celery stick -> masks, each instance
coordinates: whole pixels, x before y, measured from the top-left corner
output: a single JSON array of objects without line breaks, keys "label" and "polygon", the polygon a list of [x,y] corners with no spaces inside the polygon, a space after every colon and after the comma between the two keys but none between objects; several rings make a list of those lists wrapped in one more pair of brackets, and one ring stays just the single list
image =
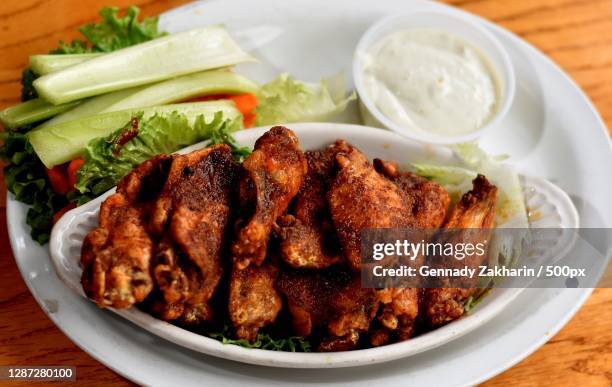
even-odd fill
[{"label": "celery stick", "polygon": [[186,115],[192,124],[198,115],[204,115],[206,120],[210,120],[216,112],[221,111],[227,119],[237,118],[241,114],[236,108],[232,101],[209,101],[202,102],[168,105],[137,109],[131,109],[100,114],[47,127],[33,130],[27,134],[31,144],[45,166],[49,168],[69,161],[79,156],[83,153],[86,144],[92,139],[105,136],[124,125],[138,112],[143,112],[145,118],[158,114],[168,113],[174,111]]},{"label": "celery stick", "polygon": [[157,83],[142,89],[137,92],[130,95],[123,100],[112,106],[108,107],[105,111],[161,105],[185,100],[194,97],[228,93],[230,94],[253,93],[257,92],[258,88],[257,84],[243,76],[227,70],[217,70],[213,71],[207,71],[184,76]]},{"label": "celery stick", "polygon": [[[36,128],[37,129],[57,125],[61,123],[79,119],[99,114],[105,112],[125,110],[133,107],[131,106],[121,107],[109,110],[108,108],[116,105],[129,96],[136,93],[147,86],[139,86],[122,90],[90,98],[83,103],[45,122]],[[161,104],[151,104],[147,106],[156,106]],[[134,106],[137,107],[145,107],[143,106]]]},{"label": "celery stick", "polygon": [[74,101],[58,105],[54,105],[40,98],[36,98],[19,104],[0,111],[0,120],[4,125],[6,127],[11,129],[34,123],[67,111],[79,105],[82,101]]},{"label": "celery stick", "polygon": [[41,127],[49,126],[99,113],[151,106],[156,106],[183,101],[189,98],[226,93],[236,94],[241,93],[255,93],[258,89],[258,85],[241,75],[225,70],[213,70],[187,75],[150,85],[141,86],[93,97],[79,106],[44,123]]},{"label": "celery stick", "polygon": [[53,103],[58,104],[132,87],[147,84],[201,71],[233,65],[254,59],[241,49],[222,26],[213,26],[175,34],[160,38],[112,52],[56,72],[45,75],[35,80],[33,84],[40,96]]},{"label": "celery stick", "polygon": [[104,54],[101,53],[89,53],[85,54],[58,54],[36,55],[29,56],[29,66],[37,75],[43,75],[58,71]]}]

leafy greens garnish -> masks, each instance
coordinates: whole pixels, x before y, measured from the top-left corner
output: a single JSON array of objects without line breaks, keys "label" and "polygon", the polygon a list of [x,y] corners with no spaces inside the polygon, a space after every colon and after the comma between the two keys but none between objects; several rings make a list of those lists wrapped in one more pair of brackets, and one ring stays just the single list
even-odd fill
[{"label": "leafy greens garnish", "polygon": [[[32,129],[31,125],[10,131],[4,132],[0,139],[3,143],[0,149],[0,154],[5,161],[4,174],[8,190],[15,195],[16,200],[32,205],[27,214],[26,222],[31,228],[31,237],[42,245],[48,241],[52,224],[53,214],[68,204],[68,198],[54,193],[47,178],[43,164],[35,153],[24,134]],[[100,12],[102,22],[87,24],[79,29],[87,40],[75,40],[69,43],[60,42],[57,49],[50,51],[51,54],[70,54],[96,52],[108,52],[140,43],[165,35],[165,32],[158,32],[158,18],[146,18],[140,22],[136,19],[140,11],[137,7],[129,7],[124,17],[117,16],[118,8],[105,7]],[[31,69],[27,68],[22,72],[22,84],[21,101],[28,101],[38,96],[31,83],[38,77]]]},{"label": "leafy greens garnish", "polygon": [[9,131],[0,151],[4,160],[8,165],[4,167],[4,174],[6,185],[9,191],[14,194],[17,200],[33,206],[27,211],[26,222],[31,228],[31,237],[41,244],[47,243],[52,225],[53,214],[68,204],[68,200],[64,197],[53,192],[47,179],[44,166],[34,151],[26,137],[23,133],[15,131]]},{"label": "leafy greens garnish", "polygon": [[[86,145],[85,163],[79,170],[77,174],[77,188],[81,195],[78,200],[79,205],[105,192],[112,187],[135,166],[159,154],[166,153],[172,153],[185,147],[206,140],[211,140],[212,144],[228,143],[238,158],[247,154],[248,149],[238,147],[230,133],[235,130],[240,128],[240,120],[229,120],[224,117],[222,112],[218,112],[210,122],[206,122],[203,115],[198,116],[193,124],[189,123],[187,116],[174,112],[163,115],[156,115],[147,119],[137,117],[107,137],[94,139]],[[133,121],[137,122],[137,129]]]},{"label": "leafy greens garnish", "polygon": [[26,68],[22,73],[22,78],[21,101],[24,102],[38,97],[38,94],[36,90],[33,85],[33,83],[37,76],[30,68]]},{"label": "leafy greens garnish", "polygon": [[323,121],[331,116],[344,110],[349,102],[355,98],[355,93],[350,94],[347,98],[342,75],[322,80],[319,85],[298,81],[286,74],[281,74],[278,78],[262,86],[258,94],[258,105],[256,109],[256,117],[255,126],[260,126],[301,121],[306,122]]},{"label": "leafy greens garnish", "polygon": [[86,40],[74,40],[69,43],[60,42],[59,48],[50,52],[52,54],[75,54],[97,52],[110,52],[141,43],[166,35],[166,32],[158,32],[158,17],[144,18],[140,23],[137,19],[140,12],[139,8],[132,6],[127,9],[125,16],[121,17],[118,16],[119,8],[115,7],[103,7],[99,13],[102,19],[101,23],[89,23],[79,28],[79,30]]},{"label": "leafy greens garnish", "polygon": [[311,352],[311,345],[309,341],[299,336],[294,336],[276,339],[266,333],[259,333],[253,343],[243,339],[232,339],[228,337],[231,335],[231,328],[226,323],[221,332],[208,333],[208,336],[221,342],[224,344],[232,344],[247,348],[252,348],[276,351],[295,352]]}]

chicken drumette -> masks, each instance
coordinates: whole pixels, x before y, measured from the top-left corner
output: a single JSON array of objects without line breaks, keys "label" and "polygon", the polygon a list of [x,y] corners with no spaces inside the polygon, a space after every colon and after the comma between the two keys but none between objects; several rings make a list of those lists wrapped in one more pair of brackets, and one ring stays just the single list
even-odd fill
[{"label": "chicken drumette", "polygon": [[374,164],[375,169],[393,182],[403,191],[411,197],[412,209],[410,215],[410,223],[409,227],[427,229],[436,229],[440,227],[444,221],[450,201],[450,197],[447,191],[437,183],[433,182],[409,172],[400,172],[398,164],[394,162],[375,159]]},{"label": "chicken drumette", "polygon": [[149,207],[165,182],[172,156],[161,155],[141,164],[121,180],[117,187],[117,191],[103,202],[100,208],[99,226],[89,233],[83,242],[81,260],[83,269],[82,284],[85,293],[101,307],[126,308],[145,299],[154,287],[150,272],[150,263],[154,248],[154,243],[147,231]]},{"label": "chicken drumette", "polygon": [[356,271],[360,270],[361,262],[360,250],[361,246],[360,235],[363,230],[373,228],[394,228],[410,227],[412,223],[412,198],[408,195],[394,183],[377,172],[365,156],[356,148],[339,140],[335,145],[341,150],[336,154],[336,159],[339,169],[332,183],[327,196],[332,219],[345,256],[351,268]]},{"label": "chicken drumette", "polygon": [[278,126],[272,128],[257,140],[253,151],[243,163],[243,175],[240,181],[240,196],[242,215],[238,223],[238,230],[237,237],[232,246],[234,265],[239,269],[244,269],[251,264],[260,265],[265,258],[268,241],[272,230],[277,218],[285,212],[290,202],[297,193],[302,183],[307,170],[307,164],[296,135],[290,130],[284,127]]},{"label": "chicken drumette", "polygon": [[[451,212],[443,227],[446,231],[440,237],[438,241],[442,243],[468,243],[475,244],[479,242],[486,243],[490,238],[494,224],[494,220],[497,197],[497,188],[493,185],[481,174],[473,182],[473,189],[462,196],[460,200]],[[433,327],[445,324],[462,316],[464,312],[464,302],[476,292],[475,283],[476,279],[466,279],[466,283],[460,288],[450,286],[425,289],[425,310],[426,318]],[[461,260],[446,259],[436,264],[448,267],[452,265],[468,265],[474,267],[484,264],[483,260],[487,259],[487,254],[480,256],[474,254]]]},{"label": "chicken drumette", "polygon": [[230,210],[234,189],[237,182],[239,167],[233,160],[230,148],[226,145],[219,145],[187,154],[176,156],[170,169],[166,183],[156,203],[152,213],[150,226],[152,233],[160,239],[156,252],[152,271],[157,285],[158,294],[151,303],[152,310],[166,320],[179,320],[186,324],[197,324],[210,319],[211,311],[208,303],[218,284],[223,271],[221,255],[230,218]]},{"label": "chicken drumette", "polygon": [[377,303],[375,291],[361,287],[359,277],[349,270],[342,268],[332,268],[322,271],[299,271],[283,272],[278,282],[278,287],[285,297],[288,309],[291,315],[293,328],[297,335],[308,337],[315,328],[326,327],[325,337],[319,344],[318,351],[340,351],[353,349],[357,347],[360,335],[368,331],[371,322],[377,312]]},{"label": "chicken drumette", "polygon": [[301,186],[307,170],[306,160],[295,134],[285,127],[278,126],[272,128],[257,140],[253,151],[243,163],[243,172],[240,180],[239,191],[242,215],[237,223],[237,236],[231,247],[233,258],[233,267],[230,281],[229,304],[229,312],[237,337],[254,341],[260,328],[273,322],[282,306],[282,300],[275,287],[275,283],[278,270],[274,262],[263,263],[266,256],[269,238],[278,217],[284,213]]},{"label": "chicken drumette", "polygon": [[[436,229],[440,227],[445,218],[448,206],[450,202],[450,197],[446,190],[438,184],[409,172],[401,172],[397,163],[375,159],[374,166],[376,170],[397,185],[404,193],[410,197],[411,210],[407,217],[407,227],[419,229]],[[415,288],[388,288],[377,291],[377,295],[381,305],[377,318],[377,327],[371,332],[370,339],[371,344],[377,346],[386,344],[392,341],[401,341],[409,339],[413,335],[419,313],[423,290]]]},{"label": "chicken drumette", "polygon": [[278,221],[279,226],[277,231],[280,241],[281,256],[286,263],[295,268],[322,269],[343,261],[327,204],[326,196],[333,174],[335,159],[338,149],[334,144],[324,149],[305,152],[308,167],[308,171],[299,192],[290,208],[289,214],[281,217]]},{"label": "chicken drumette", "polygon": [[237,337],[251,341],[256,339],[259,329],[275,321],[278,314],[282,307],[282,299],[275,286],[276,279],[278,274],[278,267],[273,263],[267,262],[259,266],[251,265],[244,269],[233,268],[231,273],[229,299],[229,314]]}]

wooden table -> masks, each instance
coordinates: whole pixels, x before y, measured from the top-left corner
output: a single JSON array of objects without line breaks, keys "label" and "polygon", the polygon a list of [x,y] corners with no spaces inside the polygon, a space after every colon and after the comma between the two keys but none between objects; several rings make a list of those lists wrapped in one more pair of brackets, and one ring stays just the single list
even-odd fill
[{"label": "wooden table", "polygon": [[[449,3],[485,17],[512,31],[533,44],[555,60],[585,91],[596,105],[608,127],[612,128],[612,7],[612,0],[512,0],[450,0]],[[0,365],[33,365],[40,364],[77,365],[80,382],[128,385],[127,381],[93,359],[77,347],[52,324],[35,302],[18,273],[9,245],[5,222],[4,188],[0,187],[0,309]],[[579,312],[562,331],[531,356],[485,384],[491,386],[511,383],[515,385],[612,385],[612,289],[597,289]],[[77,36],[76,28],[84,23],[95,19],[97,10],[108,3],[124,6],[135,4],[142,8],[145,15],[154,15],[188,1],[181,0],[89,0],[2,0],[0,7],[0,108],[18,102],[20,74],[30,53],[43,53],[54,47],[59,39],[68,40]]]}]

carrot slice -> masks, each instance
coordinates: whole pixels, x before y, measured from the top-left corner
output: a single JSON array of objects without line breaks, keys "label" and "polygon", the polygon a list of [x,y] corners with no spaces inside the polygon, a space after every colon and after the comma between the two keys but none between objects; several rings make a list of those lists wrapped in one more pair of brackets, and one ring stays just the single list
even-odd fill
[{"label": "carrot slice", "polygon": [[247,113],[243,115],[243,124],[244,128],[250,128],[254,126],[256,115],[255,113]]},{"label": "carrot slice", "polygon": [[51,169],[46,168],[46,174],[48,178],[51,185],[52,190],[56,193],[61,195],[65,195],[70,191],[70,187],[69,183],[65,163],[54,167]]},{"label": "carrot slice", "polygon": [[79,158],[72,160],[69,164],[67,170],[67,176],[70,189],[74,189],[77,183],[77,173],[78,171],[82,166],[85,162],[83,158]]},{"label": "carrot slice", "polygon": [[254,111],[258,103],[257,98],[254,94],[246,93],[247,94],[235,95],[229,96],[229,99],[233,100],[238,110],[244,115],[245,115]]}]

